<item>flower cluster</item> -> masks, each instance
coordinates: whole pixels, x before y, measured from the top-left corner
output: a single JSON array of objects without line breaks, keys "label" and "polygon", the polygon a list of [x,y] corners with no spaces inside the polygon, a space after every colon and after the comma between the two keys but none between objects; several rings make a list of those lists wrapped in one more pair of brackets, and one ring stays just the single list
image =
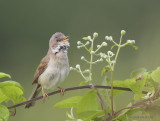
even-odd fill
[{"label": "flower cluster", "polygon": [[[93,35],[93,37],[89,36],[81,38],[85,41],[87,42],[83,43],[80,41],[77,42],[77,47],[78,49],[83,48],[90,54],[90,60],[88,60],[83,56],[81,56],[81,60],[85,61],[88,65],[89,63],[89,69],[82,71],[80,66],[78,63],[75,68],[71,67],[70,66],[70,70],[74,70],[80,73],[82,77],[86,80],[86,82],[92,81],[92,68],[93,64],[95,64],[104,60],[107,62],[107,67],[109,67],[109,70],[113,71],[114,70],[114,66],[116,63],[117,58],[119,53],[120,48],[126,46],[126,45],[130,45],[134,47],[135,49],[138,47],[134,46],[135,42],[135,40],[127,40],[126,43],[122,44],[122,38],[126,33],[126,31],[125,30],[121,30],[121,37],[119,43],[118,43],[114,41],[112,36],[107,36],[104,38],[108,41],[113,43],[113,45],[109,51],[105,52],[99,52],[99,51],[102,47],[106,47],[108,45],[106,41],[102,42],[102,43],[97,45],[95,50],[94,47],[94,42],[97,37],[98,37],[98,33],[95,32]],[[117,52],[115,54],[111,51],[114,47],[118,47]],[[93,56],[97,56],[99,58],[96,60],[94,60]],[[85,73],[89,74],[86,77]]]}]

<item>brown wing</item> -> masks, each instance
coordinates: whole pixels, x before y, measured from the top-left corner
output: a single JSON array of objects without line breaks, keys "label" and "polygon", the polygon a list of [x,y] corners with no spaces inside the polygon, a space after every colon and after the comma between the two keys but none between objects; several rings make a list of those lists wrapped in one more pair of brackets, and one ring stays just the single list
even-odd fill
[{"label": "brown wing", "polygon": [[39,65],[36,70],[33,81],[32,80],[32,84],[37,83],[38,83],[38,79],[40,75],[44,72],[47,67],[47,65],[49,61],[49,56],[45,56],[41,61]]}]

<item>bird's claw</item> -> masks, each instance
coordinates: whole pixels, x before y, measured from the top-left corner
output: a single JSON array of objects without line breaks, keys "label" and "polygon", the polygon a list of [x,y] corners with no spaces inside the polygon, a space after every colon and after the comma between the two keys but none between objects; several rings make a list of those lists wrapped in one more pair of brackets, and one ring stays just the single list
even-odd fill
[{"label": "bird's claw", "polygon": [[65,89],[60,87],[57,87],[60,89],[61,93],[61,95],[64,95]]},{"label": "bird's claw", "polygon": [[43,93],[43,102],[45,102],[45,98],[48,97],[47,93]]}]

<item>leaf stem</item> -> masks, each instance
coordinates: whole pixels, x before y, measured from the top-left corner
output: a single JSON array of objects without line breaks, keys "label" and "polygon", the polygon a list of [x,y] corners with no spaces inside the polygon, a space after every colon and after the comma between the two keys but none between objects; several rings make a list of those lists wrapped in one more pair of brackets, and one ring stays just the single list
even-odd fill
[{"label": "leaf stem", "polygon": [[118,56],[121,46],[122,39],[123,35],[121,33],[120,41],[118,45],[118,47],[115,58],[115,62],[112,67],[111,72],[111,103],[112,113],[112,117],[114,117],[114,101],[113,97],[114,99],[113,94],[113,77],[114,69]]},{"label": "leaf stem", "polygon": [[91,52],[90,65],[90,81],[92,81],[92,68],[93,56],[93,52],[92,54],[94,42],[94,37],[91,42]]},{"label": "leaf stem", "polygon": [[80,68],[78,68],[80,69],[76,71],[79,72],[83,78],[87,81],[87,80]]}]

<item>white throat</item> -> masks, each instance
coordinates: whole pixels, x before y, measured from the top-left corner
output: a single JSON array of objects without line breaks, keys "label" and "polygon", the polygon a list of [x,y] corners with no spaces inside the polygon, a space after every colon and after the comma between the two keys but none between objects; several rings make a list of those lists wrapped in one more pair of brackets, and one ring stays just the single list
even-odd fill
[{"label": "white throat", "polygon": [[61,49],[63,47],[67,48],[62,50],[64,51],[62,52],[67,53],[68,48],[70,45],[68,41],[66,42],[58,42],[58,43],[57,47],[52,49],[52,51],[54,54],[58,53]]}]

